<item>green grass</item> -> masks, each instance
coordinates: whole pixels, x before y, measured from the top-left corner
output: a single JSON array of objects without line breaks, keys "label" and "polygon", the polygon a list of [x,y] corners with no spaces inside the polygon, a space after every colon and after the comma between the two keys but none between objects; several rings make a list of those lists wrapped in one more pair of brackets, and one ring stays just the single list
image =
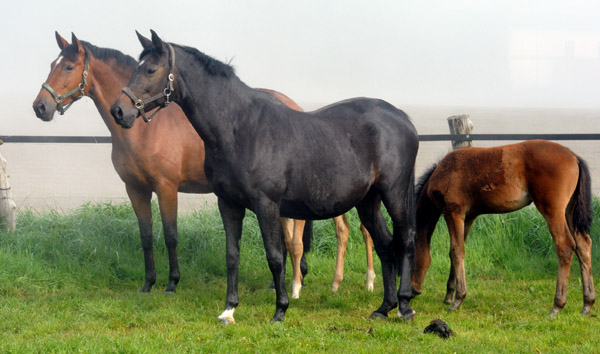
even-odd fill
[{"label": "green grass", "polygon": [[[379,260],[375,257],[377,275],[375,293],[364,291],[365,266],[364,247],[355,211],[349,214],[352,230],[348,247],[344,281],[336,295],[329,290],[334,268],[336,244],[332,221],[315,222],[313,250],[308,256],[309,275],[299,300],[292,300],[284,322],[278,326],[268,323],[274,312],[274,293],[266,289],[271,279],[256,220],[250,212],[245,219],[240,266],[240,305],[235,314],[236,326],[221,326],[216,317],[222,312],[226,293],[224,235],[219,215],[213,208],[181,216],[179,222],[179,255],[182,278],[176,295],[164,295],[168,274],[168,264],[158,211],[154,204],[155,255],[158,280],[151,294],[137,294],[144,277],[142,255],[136,219],[130,205],[90,204],[66,214],[25,211],[19,214],[17,231],[0,233],[0,352],[170,353],[197,352],[316,352],[499,353],[532,352],[549,353],[596,352],[600,337],[597,306],[589,319],[581,316],[582,298],[578,262],[573,262],[567,305],[555,320],[547,318],[554,298],[557,263],[552,240],[540,215],[532,208],[509,214],[480,217],[476,222],[466,245],[466,264],[468,295],[460,310],[451,314],[443,301],[449,265],[448,255],[449,243],[445,224],[440,222],[432,241],[433,261],[421,294],[410,303],[417,313],[414,323],[399,322],[391,312],[388,320],[369,320],[368,315],[382,303],[382,289]],[[440,317],[457,333],[447,341],[422,332],[429,322]],[[598,279],[600,255],[597,247],[593,247],[594,276]],[[600,225],[596,224],[591,233],[596,246],[600,241]],[[595,220],[600,216],[600,202],[594,200]]]}]

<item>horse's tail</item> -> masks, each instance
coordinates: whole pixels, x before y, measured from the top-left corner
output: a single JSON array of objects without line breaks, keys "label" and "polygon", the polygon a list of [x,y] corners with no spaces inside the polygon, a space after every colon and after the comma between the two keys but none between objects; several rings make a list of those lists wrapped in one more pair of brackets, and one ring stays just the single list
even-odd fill
[{"label": "horse's tail", "polygon": [[586,162],[578,156],[579,177],[576,189],[571,198],[571,202],[573,206],[571,218],[571,223],[572,232],[579,233],[589,233],[592,225],[593,214],[592,203],[591,176]]},{"label": "horse's tail", "polygon": [[440,163],[438,162],[429,167],[424,174],[420,177],[418,182],[414,190],[415,192],[415,201],[418,201],[423,191],[425,186]]}]

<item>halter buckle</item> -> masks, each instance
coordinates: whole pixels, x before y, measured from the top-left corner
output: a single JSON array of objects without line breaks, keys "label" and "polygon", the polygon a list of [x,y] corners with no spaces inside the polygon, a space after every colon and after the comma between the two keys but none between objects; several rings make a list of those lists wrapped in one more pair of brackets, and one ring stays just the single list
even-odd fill
[{"label": "halter buckle", "polygon": [[138,110],[142,111],[144,107],[144,102],[140,99],[139,99],[135,101],[135,106]]}]

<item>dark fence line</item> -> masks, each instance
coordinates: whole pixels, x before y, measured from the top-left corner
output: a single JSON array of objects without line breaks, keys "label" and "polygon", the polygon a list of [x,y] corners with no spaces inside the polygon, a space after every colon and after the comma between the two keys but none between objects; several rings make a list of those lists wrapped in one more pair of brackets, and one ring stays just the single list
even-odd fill
[{"label": "dark fence line", "polygon": [[[433,141],[457,141],[482,140],[493,141],[512,140],[516,141],[537,139],[552,140],[600,140],[600,134],[428,134],[424,135],[419,135],[419,140],[424,142]],[[111,143],[111,136],[16,136],[0,136],[1,142],[8,143]]]}]

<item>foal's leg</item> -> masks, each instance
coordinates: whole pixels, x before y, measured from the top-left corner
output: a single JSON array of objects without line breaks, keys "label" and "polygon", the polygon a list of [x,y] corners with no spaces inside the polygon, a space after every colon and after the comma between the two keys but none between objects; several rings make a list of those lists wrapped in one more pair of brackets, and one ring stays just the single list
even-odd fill
[{"label": "foal's leg", "polygon": [[[234,324],[235,322],[233,315],[235,309],[239,303],[238,292],[238,277],[241,233],[242,233],[242,225],[245,212],[245,209],[228,204],[224,199],[218,197],[218,204],[226,235],[226,254],[227,276],[227,294],[225,310],[219,317],[219,321],[225,324]],[[279,240],[281,240],[281,235],[278,235]]]},{"label": "foal's leg", "polygon": [[[454,302],[453,301],[458,281],[457,280],[457,271],[456,266],[454,262],[452,262],[452,246],[453,240],[450,236],[451,250],[449,255],[451,260],[451,266],[449,276],[447,283],[447,291],[445,296],[444,303],[450,304]],[[462,240],[463,247],[463,256],[462,260],[463,268],[463,275],[464,273],[464,245],[466,242],[467,237],[474,222],[475,218],[467,218],[464,224],[464,228]],[[463,277],[464,281],[465,296],[466,298],[466,277],[467,276]]]},{"label": "foal's leg", "polygon": [[151,202],[152,190],[143,190],[137,189],[129,185],[126,185],[126,190],[129,197],[138,220],[141,242],[144,255],[145,273],[145,283],[139,292],[149,292],[156,281],[156,276],[153,252],[153,243],[152,220]]},{"label": "foal's leg", "polygon": [[272,273],[276,292],[276,311],[271,321],[274,322],[282,321],[289,304],[289,300],[285,286],[285,276],[284,274],[281,235],[280,212],[280,206],[267,198],[264,198],[255,205],[255,212],[260,227],[269,267]]},{"label": "foal's leg", "polygon": [[164,233],[165,242],[168,252],[170,270],[169,275],[169,283],[164,293],[170,293],[175,292],[178,283],[180,279],[180,275],[178,266],[177,247],[178,242],[177,223],[177,209],[178,205],[177,194],[177,188],[173,187],[164,187],[158,189],[157,194],[161,215]]},{"label": "foal's leg", "polygon": [[592,241],[590,237],[587,233],[583,233],[575,232],[576,254],[579,260],[582,280],[584,304],[581,314],[588,316],[594,303],[596,298],[594,286],[592,270],[591,253]]},{"label": "foal's leg", "polygon": [[350,230],[350,226],[344,214],[334,217],[335,228],[337,240],[337,250],[336,265],[332,284],[331,289],[333,292],[337,292],[339,286],[343,280],[344,267],[344,263],[347,244],[349,234]]},{"label": "foal's leg", "polygon": [[447,292],[445,302],[449,302],[452,298],[452,294],[454,291],[454,300],[450,309],[451,312],[459,308],[466,296],[467,291],[466,284],[466,279],[464,265],[465,250],[464,249],[465,222],[462,215],[452,214],[444,215],[448,228],[450,236],[450,244],[451,272],[447,285]]},{"label": "foal's leg", "polygon": [[417,206],[417,230],[415,256],[415,260],[411,280],[412,291],[414,296],[421,294],[422,290],[422,285],[425,279],[428,270],[431,264],[431,256],[430,247],[432,235],[435,230],[439,218],[441,213],[435,207],[431,207],[426,210],[423,207]]},{"label": "foal's leg", "polygon": [[384,292],[384,297],[382,305],[371,314],[371,318],[387,318],[389,312],[398,305],[398,299],[396,289],[395,253],[393,249],[393,240],[391,235],[380,210],[381,202],[380,196],[375,191],[370,191],[366,197],[356,206],[360,219],[362,223],[372,236],[375,249],[381,261]]},{"label": "foal's leg", "polygon": [[374,270],[372,248],[373,250],[373,241],[369,233],[365,227],[361,223],[360,228],[365,243],[366,253],[367,267],[366,282],[366,286],[367,290],[372,292],[374,289],[374,281],[376,277]]},{"label": "foal's leg", "polygon": [[558,271],[556,291],[553,308],[550,314],[551,318],[557,315],[566,304],[567,288],[573,252],[576,248],[575,240],[571,234],[566,221],[563,208],[562,213],[558,212],[549,215],[544,211],[540,210],[544,216],[548,225],[550,232],[553,237],[558,258]]}]

